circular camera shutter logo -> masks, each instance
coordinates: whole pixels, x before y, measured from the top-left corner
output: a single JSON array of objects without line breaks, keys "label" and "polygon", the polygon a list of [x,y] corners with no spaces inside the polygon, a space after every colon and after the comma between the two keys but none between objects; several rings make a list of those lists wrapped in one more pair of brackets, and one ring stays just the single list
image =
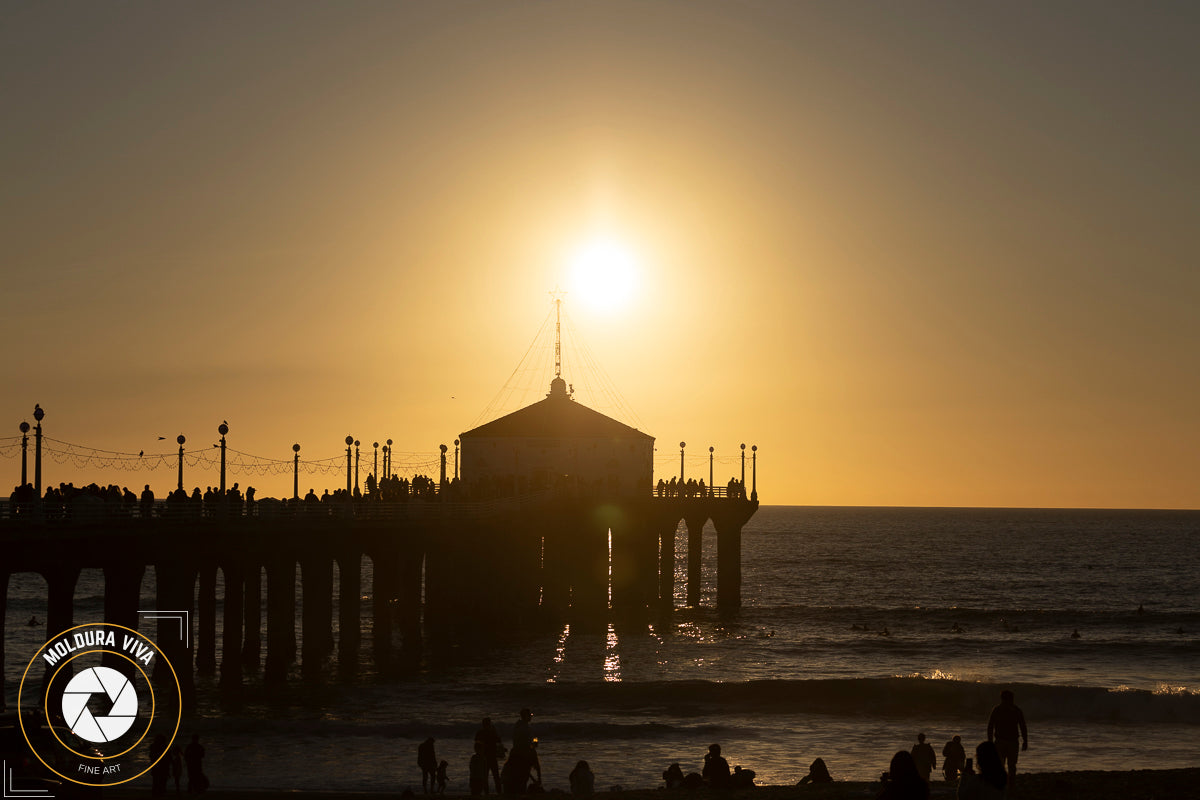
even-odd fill
[{"label": "circular camera shutter logo", "polygon": [[[112,742],[124,734],[132,727],[138,712],[138,701],[136,691],[128,678],[117,670],[102,666],[95,666],[75,675],[64,688],[61,702],[63,717],[74,734],[90,742],[97,743]],[[106,696],[111,703],[111,710],[105,715],[95,716],[87,703],[97,694]]]}]

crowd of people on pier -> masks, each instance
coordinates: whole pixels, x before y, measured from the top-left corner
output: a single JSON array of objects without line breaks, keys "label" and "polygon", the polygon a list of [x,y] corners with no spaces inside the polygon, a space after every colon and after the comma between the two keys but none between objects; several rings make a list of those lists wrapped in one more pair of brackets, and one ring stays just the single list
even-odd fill
[{"label": "crowd of people on pier", "polygon": [[[718,492],[715,486],[707,486],[704,480],[688,479],[682,482],[673,476],[668,482],[660,478],[655,487],[655,493],[657,497],[678,498],[692,498],[716,496]],[[728,498],[735,499],[746,499],[746,494],[744,482],[735,478],[731,477],[726,485],[723,495]]]}]

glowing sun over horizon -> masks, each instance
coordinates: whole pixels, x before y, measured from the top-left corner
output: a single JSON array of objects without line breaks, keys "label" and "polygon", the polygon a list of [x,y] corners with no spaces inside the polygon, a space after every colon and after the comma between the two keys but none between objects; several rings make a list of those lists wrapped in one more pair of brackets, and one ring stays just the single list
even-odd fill
[{"label": "glowing sun over horizon", "polygon": [[580,245],[569,257],[569,286],[572,293],[585,306],[595,311],[619,311],[630,305],[634,298],[638,283],[637,262],[631,250],[620,241],[610,238],[594,238]]}]

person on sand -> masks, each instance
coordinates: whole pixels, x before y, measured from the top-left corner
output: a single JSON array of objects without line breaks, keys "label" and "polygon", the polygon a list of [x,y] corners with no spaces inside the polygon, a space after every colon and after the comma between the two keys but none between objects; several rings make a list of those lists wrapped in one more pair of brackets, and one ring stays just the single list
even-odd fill
[{"label": "person on sand", "polygon": [[445,795],[448,779],[448,761],[443,760],[439,762],[436,774],[436,783],[437,781],[436,794]]},{"label": "person on sand", "polygon": [[823,759],[818,757],[812,763],[809,769],[809,773],[798,782],[797,786],[806,784],[831,783],[833,779]]},{"label": "person on sand", "polygon": [[957,800],[1004,800],[1006,795],[1007,779],[1003,763],[993,742],[981,742],[976,749],[976,759],[980,770],[977,775],[969,766],[965,769],[957,791]]},{"label": "person on sand", "polygon": [[569,775],[569,782],[571,794],[577,796],[588,796],[593,794],[595,778],[586,760],[579,760]]},{"label": "person on sand", "polygon": [[926,740],[925,732],[919,732],[917,742],[912,748],[911,753],[917,765],[918,771],[924,781],[929,784],[931,773],[936,767],[936,755],[931,745]]},{"label": "person on sand", "polygon": [[[477,737],[474,743],[474,753],[469,760],[469,787],[471,796],[479,796],[487,793],[489,771],[486,758],[483,753],[483,744]],[[496,788],[498,794],[500,790],[498,774]]]},{"label": "person on sand", "polygon": [[720,744],[711,744],[708,752],[704,758],[704,763],[701,774],[707,785],[713,788],[728,788],[731,776],[729,765],[725,758],[721,756],[721,749]]},{"label": "person on sand", "polygon": [[435,753],[435,741],[434,737],[429,737],[418,746],[417,755],[417,763],[422,772],[422,782],[423,792],[427,794],[436,787],[436,775],[438,763]]},{"label": "person on sand", "polygon": [[[1022,710],[1015,705],[1013,691],[1005,689],[1001,693],[1001,702],[991,712],[987,728],[987,741],[994,742],[1002,760],[1006,764],[1009,781],[1015,783],[1018,752],[1028,749],[1028,740],[1026,723]],[[1021,741],[1018,750],[1018,733]]]},{"label": "person on sand", "polygon": [[[484,760],[485,770],[490,773],[494,781],[496,793],[501,793],[501,781],[499,765],[499,759],[505,756],[505,751],[499,734],[490,718],[486,717],[482,719],[481,728],[475,733],[475,742]],[[488,794],[486,773],[482,793]]]},{"label": "person on sand", "polygon": [[536,750],[536,739],[533,735],[531,725],[532,711],[528,708],[521,708],[519,719],[514,725],[512,748],[506,765],[512,765],[514,776],[527,776],[522,778],[522,787],[531,769],[536,775],[536,779],[540,784],[542,777],[540,763]]},{"label": "person on sand", "polygon": [[684,784],[684,774],[678,763],[672,763],[662,774],[666,789],[670,790],[682,788]]},{"label": "person on sand", "polygon": [[756,772],[750,769],[744,769],[739,765],[735,766],[730,778],[729,788],[734,789],[754,788],[754,779]]},{"label": "person on sand", "polygon": [[953,782],[957,779],[965,761],[965,751],[961,743],[961,736],[957,735],[945,744],[943,750],[943,772],[946,782]]},{"label": "person on sand", "polygon": [[928,783],[921,778],[911,752],[900,750],[892,757],[888,772],[884,774],[883,787],[876,796],[877,800],[929,800],[930,794]]}]

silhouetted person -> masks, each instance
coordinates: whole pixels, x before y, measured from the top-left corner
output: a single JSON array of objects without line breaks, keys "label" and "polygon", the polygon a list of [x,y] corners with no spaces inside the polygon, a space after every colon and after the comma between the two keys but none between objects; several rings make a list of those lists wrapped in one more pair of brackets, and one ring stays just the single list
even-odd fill
[{"label": "silhouetted person", "polygon": [[536,773],[537,779],[540,783],[542,777],[540,765],[535,746],[536,740],[532,733],[531,722],[532,712],[527,708],[521,708],[519,720],[514,724],[512,749],[507,763],[520,770],[520,774],[528,775],[530,770]]},{"label": "silhouetted person", "polygon": [[142,518],[149,519],[153,514],[153,509],[155,497],[153,492],[150,488],[150,484],[146,484],[140,498],[140,514]]},{"label": "silhouetted person", "polygon": [[721,754],[720,744],[711,744],[708,752],[704,758],[704,763],[701,774],[706,783],[713,788],[728,788],[730,781],[730,769],[726,760]]},{"label": "silhouetted person", "polygon": [[917,765],[918,772],[924,781],[928,784],[932,772],[936,766],[936,755],[931,745],[926,742],[926,734],[922,732],[918,734],[918,741],[912,748],[911,753]]},{"label": "silhouetted person", "polygon": [[149,757],[153,765],[151,769],[152,788],[151,797],[161,797],[165,795],[167,780],[170,775],[170,761],[165,757],[167,748],[167,741],[164,735],[160,734],[155,737],[150,747]]},{"label": "silhouetted person", "polygon": [[595,777],[586,760],[579,760],[569,775],[569,781],[571,794],[577,796],[587,796],[593,794]]},{"label": "silhouetted person", "polygon": [[185,749],[183,754],[187,775],[187,793],[202,793],[208,786],[209,781],[203,773],[202,764],[205,753],[205,749],[200,743],[198,734],[193,734],[190,742]]},{"label": "silhouetted person", "polygon": [[444,795],[448,779],[447,773],[448,769],[448,761],[442,759],[438,765],[436,775],[437,784],[436,793]]},{"label": "silhouetted person", "polygon": [[429,737],[418,746],[417,757],[417,763],[422,772],[422,785],[424,793],[429,793],[436,785],[436,775],[438,764],[435,752],[435,741],[434,737]]},{"label": "silhouetted person", "polygon": [[41,624],[36,615],[32,615],[25,625],[28,627],[36,627]]},{"label": "silhouetted person", "polygon": [[757,773],[753,770],[744,768],[739,765],[735,766],[730,778],[729,788],[734,789],[739,789],[752,788],[754,785],[753,780]]},{"label": "silhouetted person", "polygon": [[181,778],[183,771],[183,759],[181,750],[177,747],[171,749],[169,756],[170,766],[170,774],[175,786],[177,796],[181,792]]},{"label": "silhouetted person", "polygon": [[818,757],[812,763],[809,769],[809,773],[800,780],[797,785],[824,783],[831,783],[833,780],[823,759]]},{"label": "silhouetted person", "polygon": [[877,800],[929,800],[929,784],[921,778],[911,752],[900,750],[892,757],[888,772],[883,775],[883,787],[877,796]]},{"label": "silhouetted person", "polygon": [[[470,794],[475,797],[487,793],[489,771],[486,758],[483,752],[484,747],[478,736],[474,742],[474,753],[470,758],[468,771]],[[497,793],[500,791],[499,777],[497,772]]]},{"label": "silhouetted person", "polygon": [[[1026,723],[1023,713],[1020,708],[1015,705],[1012,690],[1002,690],[1000,704],[993,708],[989,718],[987,729],[987,740],[994,743],[1002,761],[1007,767],[1007,771],[1010,781],[1015,781],[1018,755],[1020,750],[1027,750],[1028,742]],[[1018,735],[1021,741],[1018,748]]]},{"label": "silhouetted person", "polygon": [[500,736],[490,718],[483,718],[481,728],[475,733],[475,743],[482,746],[481,752],[484,759],[485,769],[485,778],[482,790],[484,794],[488,793],[486,774],[490,772],[494,780],[496,793],[501,793],[501,782],[499,764],[499,758],[503,757],[503,745]]},{"label": "silhouetted person", "polygon": [[965,753],[960,736],[956,735],[943,746],[943,773],[946,781],[951,782],[957,779],[959,773],[962,769],[965,762]]},{"label": "silhouetted person", "polygon": [[1002,761],[993,742],[981,742],[976,749],[976,757],[979,773],[969,768],[965,770],[957,791],[958,800],[1004,800],[1008,781]]},{"label": "silhouetted person", "polygon": [[678,763],[673,763],[663,772],[662,776],[665,783],[665,788],[670,790],[682,788],[684,784],[684,774]]}]

